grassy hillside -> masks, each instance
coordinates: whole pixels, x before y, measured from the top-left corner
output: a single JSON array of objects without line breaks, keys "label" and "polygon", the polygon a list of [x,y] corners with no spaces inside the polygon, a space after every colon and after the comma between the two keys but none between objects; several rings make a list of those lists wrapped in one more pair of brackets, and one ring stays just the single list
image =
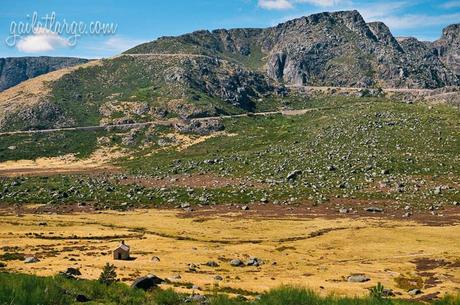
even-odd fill
[{"label": "grassy hillside", "polygon": [[[210,188],[196,186],[193,193],[186,187],[173,186],[159,187],[122,183],[117,176],[102,177],[97,181],[89,177],[51,177],[46,180],[31,177],[22,179],[20,184],[1,197],[6,202],[74,202],[102,199],[109,203],[126,202],[134,204],[160,205],[167,202],[184,203],[248,203],[261,201],[320,204],[340,198],[385,201],[402,208],[408,205],[423,209],[433,206],[449,205],[460,200],[459,186],[460,176],[459,156],[460,148],[460,114],[457,109],[442,105],[431,107],[424,104],[413,105],[375,99],[334,98],[307,102],[310,108],[321,107],[302,115],[235,118],[224,120],[225,132],[181,149],[170,139],[176,133],[171,129],[141,129],[136,131],[133,142],[128,145],[122,140],[130,131],[106,134],[111,143],[127,150],[127,157],[114,161],[127,175],[141,175],[147,179],[163,179],[167,181],[176,176],[210,175],[247,181],[245,186],[238,183]],[[95,149],[98,135],[90,133],[91,137],[84,138],[82,133],[68,137],[51,136],[40,140],[44,155],[50,155],[49,151],[77,152],[83,157]],[[14,142],[7,141],[0,151],[7,161],[14,153],[6,147]],[[51,186],[58,193],[66,194],[63,199],[50,193],[40,194],[39,190]],[[296,179],[287,180],[288,174],[298,170]],[[37,150],[30,150],[32,159],[40,154]],[[11,179],[2,179],[3,186],[11,184]],[[184,135],[199,140],[201,135]],[[26,156],[27,152],[22,151],[17,156]],[[35,142],[22,140],[29,145]],[[108,186],[112,191],[106,192]]]}]

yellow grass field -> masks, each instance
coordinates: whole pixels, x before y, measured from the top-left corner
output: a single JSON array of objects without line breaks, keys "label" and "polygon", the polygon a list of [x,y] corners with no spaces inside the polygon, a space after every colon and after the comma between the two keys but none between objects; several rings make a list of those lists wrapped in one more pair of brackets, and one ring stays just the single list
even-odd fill
[{"label": "yellow grass field", "polygon": [[[153,274],[172,281],[179,290],[185,290],[192,283],[205,292],[217,289],[232,292],[259,292],[285,284],[291,284],[309,287],[323,294],[366,295],[368,288],[380,282],[400,293],[402,297],[408,297],[407,287],[418,286],[425,294],[438,293],[460,293],[460,225],[430,226],[408,221],[401,221],[367,218],[340,218],[334,219],[287,217],[279,218],[245,217],[237,213],[208,217],[200,216],[186,217],[178,210],[138,210],[127,212],[100,212],[66,215],[0,215],[0,254],[13,251],[11,247],[18,247],[14,251],[38,257],[41,261],[32,265],[19,261],[7,261],[7,268],[14,271],[42,275],[53,275],[70,267],[79,267],[83,278],[97,278],[104,264],[108,262],[116,264],[118,277],[128,283],[139,276]],[[123,238],[131,246],[133,261],[113,261],[111,252]],[[232,267],[229,263],[231,259],[238,258],[244,261],[252,255],[265,261],[260,267]],[[372,280],[365,283],[348,283],[345,277],[355,273],[363,273]],[[220,267],[210,267],[203,265],[209,261],[216,261]],[[193,272],[189,270],[189,264],[196,264],[197,270]],[[222,281],[215,280],[216,275],[222,276]],[[151,260],[156,256],[160,258],[160,262]]]}]

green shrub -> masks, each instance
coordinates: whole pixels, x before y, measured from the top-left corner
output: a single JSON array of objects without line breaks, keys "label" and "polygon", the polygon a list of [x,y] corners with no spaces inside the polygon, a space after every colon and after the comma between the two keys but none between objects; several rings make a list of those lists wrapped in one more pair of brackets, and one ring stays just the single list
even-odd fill
[{"label": "green shrub", "polygon": [[0,254],[0,259],[4,261],[20,260],[24,260],[25,258],[24,254],[20,253],[10,253],[8,252],[1,255]]},{"label": "green shrub", "polygon": [[385,289],[383,285],[379,282],[377,285],[371,288],[370,289],[370,296],[374,298],[381,299],[385,296],[384,295]]},{"label": "green shrub", "polygon": [[104,284],[109,285],[117,281],[116,267],[114,265],[107,263],[106,264],[101,273],[98,281]]},{"label": "green shrub", "polygon": [[63,289],[56,285],[56,278],[41,278],[25,275],[17,275],[0,273],[0,304],[23,305],[28,305],[32,304],[37,305],[51,305],[64,304],[62,305],[71,304],[72,300],[70,296],[64,293]]},{"label": "green shrub", "polygon": [[180,295],[176,293],[173,289],[170,289],[162,291],[157,291],[154,295],[154,300],[157,305],[179,305],[183,303],[183,301]]},{"label": "green shrub", "polygon": [[[0,273],[0,305],[68,305],[75,304],[75,296],[81,294],[92,300],[89,304],[120,305],[183,305],[188,304],[182,296],[171,289],[163,290],[158,289],[151,292],[146,292],[139,289],[133,289],[122,283],[104,284],[98,281],[80,280],[71,280],[61,276],[51,277],[37,277],[31,275]],[[259,300],[245,301],[241,299],[231,298],[225,295],[214,295],[209,297],[209,305],[422,305],[423,303],[408,301],[371,298],[356,298],[322,297],[311,291],[301,288],[287,286],[272,290],[262,295]],[[434,305],[460,305],[460,296],[455,297],[447,297],[432,304]]]}]

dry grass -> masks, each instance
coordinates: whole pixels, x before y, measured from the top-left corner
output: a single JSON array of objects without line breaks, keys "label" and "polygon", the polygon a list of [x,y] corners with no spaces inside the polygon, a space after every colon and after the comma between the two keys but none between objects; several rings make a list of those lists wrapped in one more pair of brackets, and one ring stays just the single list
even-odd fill
[{"label": "dry grass", "polygon": [[77,69],[99,65],[103,62],[96,60],[84,64],[62,69],[52,72],[30,79],[19,84],[0,93],[0,120],[7,113],[13,113],[20,109],[33,106],[41,101],[41,99],[49,94],[50,90],[48,83],[59,79],[63,76]]},{"label": "dry grass", "polygon": [[106,147],[101,147],[91,154],[90,158],[80,159],[71,154],[58,157],[40,158],[33,160],[24,160],[0,162],[0,175],[5,176],[35,175],[52,174],[59,174],[84,172],[98,170],[112,170],[116,168],[108,163],[114,160],[120,158],[126,155],[123,151],[114,147],[110,148]]},{"label": "dry grass", "polygon": [[[103,265],[107,262],[112,262],[110,252],[122,237],[131,245],[135,261],[114,261],[121,279],[128,282],[137,276],[152,273],[164,278],[181,275],[180,283],[192,283],[206,290],[212,290],[215,286],[254,291],[262,291],[285,284],[291,284],[309,287],[323,294],[367,295],[367,289],[379,282],[408,296],[406,291],[399,287],[397,278],[418,276],[414,258],[442,259],[448,262],[456,262],[460,257],[460,245],[458,240],[460,226],[431,227],[413,223],[367,219],[269,219],[233,217],[224,216],[204,219],[178,217],[174,211],[140,210],[126,213],[107,212],[95,214],[2,216],[2,225],[0,229],[0,245],[12,247],[18,246],[23,254],[35,254],[42,260],[38,263],[27,265],[19,261],[8,262],[8,267],[16,271],[45,275],[52,275],[71,266],[80,267],[85,278],[97,278]],[[456,293],[460,283],[460,269],[447,265],[434,270],[440,283],[431,288],[423,287],[424,293],[445,292]],[[229,266],[229,260],[235,258],[245,259],[250,256],[257,256],[266,262],[260,267],[249,267],[237,268]],[[363,273],[372,278],[370,282],[359,284],[346,282],[343,278],[354,273]],[[221,266],[213,268],[202,265],[211,260],[218,262]],[[191,262],[199,267],[196,272],[190,272],[188,266]],[[214,280],[214,275],[221,275],[224,279],[221,283]],[[319,231],[328,232],[312,238],[312,233]],[[162,260],[156,263],[151,260],[154,255]],[[39,222],[46,222],[48,226],[39,226]],[[69,261],[70,257],[77,261]]]}]

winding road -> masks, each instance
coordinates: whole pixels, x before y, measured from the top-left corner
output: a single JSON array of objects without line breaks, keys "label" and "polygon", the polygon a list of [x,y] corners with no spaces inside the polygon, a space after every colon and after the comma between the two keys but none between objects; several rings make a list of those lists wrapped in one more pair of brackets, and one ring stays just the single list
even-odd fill
[{"label": "winding road", "polygon": [[[177,123],[177,119],[173,119],[169,120],[160,120],[137,123],[115,124],[90,126],[68,127],[51,129],[33,130],[18,131],[4,132],[0,132],[0,136],[20,135],[29,134],[43,134],[56,132],[75,131],[91,131],[118,128],[132,128],[149,126],[154,125],[169,126],[173,126]],[[248,113],[233,115],[217,116],[198,118],[190,119],[191,122],[212,120],[219,119],[224,119],[245,117],[254,116],[264,116],[281,115],[288,116],[301,115],[311,111],[316,111],[322,108],[307,108],[309,109],[291,110],[286,110],[266,112]]]}]

